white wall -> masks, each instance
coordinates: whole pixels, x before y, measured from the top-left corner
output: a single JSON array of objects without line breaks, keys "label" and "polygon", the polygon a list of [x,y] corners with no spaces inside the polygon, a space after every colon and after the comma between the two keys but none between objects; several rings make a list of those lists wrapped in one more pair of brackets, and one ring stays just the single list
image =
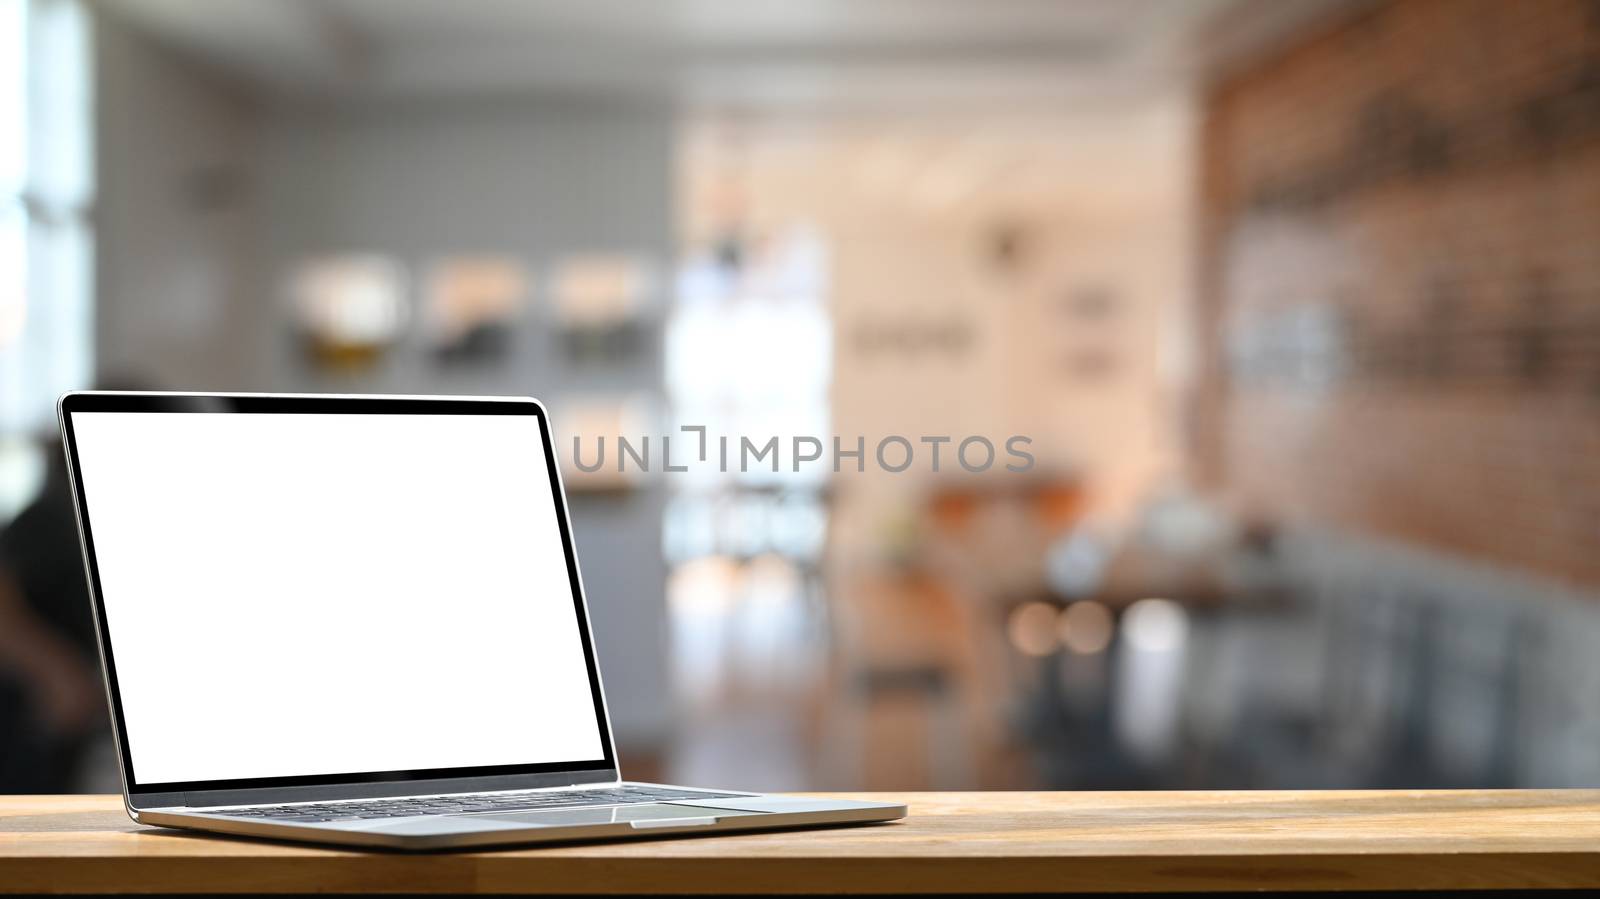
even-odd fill
[{"label": "white wall", "polygon": [[246,93],[205,68],[157,46],[110,15],[98,10],[94,18],[97,176],[96,367],[101,376],[134,374],[171,389],[263,389],[265,348],[255,337],[256,316],[249,282],[255,243],[254,195],[251,180],[257,114]]}]

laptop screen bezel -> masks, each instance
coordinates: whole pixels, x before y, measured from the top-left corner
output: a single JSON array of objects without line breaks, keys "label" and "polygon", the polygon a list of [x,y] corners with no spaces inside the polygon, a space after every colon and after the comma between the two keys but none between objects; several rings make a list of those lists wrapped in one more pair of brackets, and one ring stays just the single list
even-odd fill
[{"label": "laptop screen bezel", "polygon": [[[79,530],[122,776],[130,808],[215,804],[390,795],[421,790],[431,793],[497,789],[512,789],[612,781],[617,779],[616,755],[563,488],[548,417],[542,404],[530,397],[443,397],[332,395],[141,393],[84,391],[68,393],[59,400],[58,411]],[[115,649],[106,614],[72,415],[95,412],[170,414],[527,415],[537,418],[582,644],[604,757],[560,762],[209,780],[143,784],[137,781],[117,678]]]}]

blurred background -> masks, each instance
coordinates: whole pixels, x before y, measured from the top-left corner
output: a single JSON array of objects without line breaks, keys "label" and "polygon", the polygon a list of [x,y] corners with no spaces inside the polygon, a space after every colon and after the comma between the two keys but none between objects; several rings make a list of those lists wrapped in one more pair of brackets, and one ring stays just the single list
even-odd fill
[{"label": "blurred background", "polygon": [[[629,777],[762,789],[1250,788],[1600,786],[1600,4],[1590,0],[572,0],[0,0],[0,617],[0,791],[116,790],[52,405],[60,391],[97,384],[193,390],[535,394],[552,407],[621,755]],[[781,470],[576,471],[572,443],[679,434],[683,426],[785,446]],[[1037,464],[970,473],[953,455],[963,439],[1020,436]],[[896,434],[917,450],[903,473],[873,463],[871,448]],[[818,436],[824,461],[791,470],[791,436]],[[832,438],[869,456],[832,467]]]}]

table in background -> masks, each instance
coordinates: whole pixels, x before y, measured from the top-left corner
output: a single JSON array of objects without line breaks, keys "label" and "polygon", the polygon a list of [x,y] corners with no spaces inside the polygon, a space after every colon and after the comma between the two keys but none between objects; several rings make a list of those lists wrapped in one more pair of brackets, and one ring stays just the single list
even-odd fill
[{"label": "table in background", "polygon": [[103,796],[0,797],[0,893],[477,893],[532,894],[647,893],[720,894],[929,893],[1600,888],[1600,790],[1568,791],[1068,793],[953,793],[861,794],[858,798],[906,802],[912,813],[905,821],[874,826],[423,855],[352,851],[181,833],[134,825],[121,811],[119,798]]}]

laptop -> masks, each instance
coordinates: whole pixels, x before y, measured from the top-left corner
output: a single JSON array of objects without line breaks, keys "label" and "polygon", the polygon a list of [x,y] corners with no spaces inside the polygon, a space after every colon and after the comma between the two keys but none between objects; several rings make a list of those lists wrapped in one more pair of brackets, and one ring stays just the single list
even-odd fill
[{"label": "laptop", "polygon": [[129,815],[139,823],[248,836],[410,850],[676,835],[887,821],[905,816],[905,805],[637,783],[621,778],[548,416],[532,398],[491,398],[73,392],[58,403]]}]

